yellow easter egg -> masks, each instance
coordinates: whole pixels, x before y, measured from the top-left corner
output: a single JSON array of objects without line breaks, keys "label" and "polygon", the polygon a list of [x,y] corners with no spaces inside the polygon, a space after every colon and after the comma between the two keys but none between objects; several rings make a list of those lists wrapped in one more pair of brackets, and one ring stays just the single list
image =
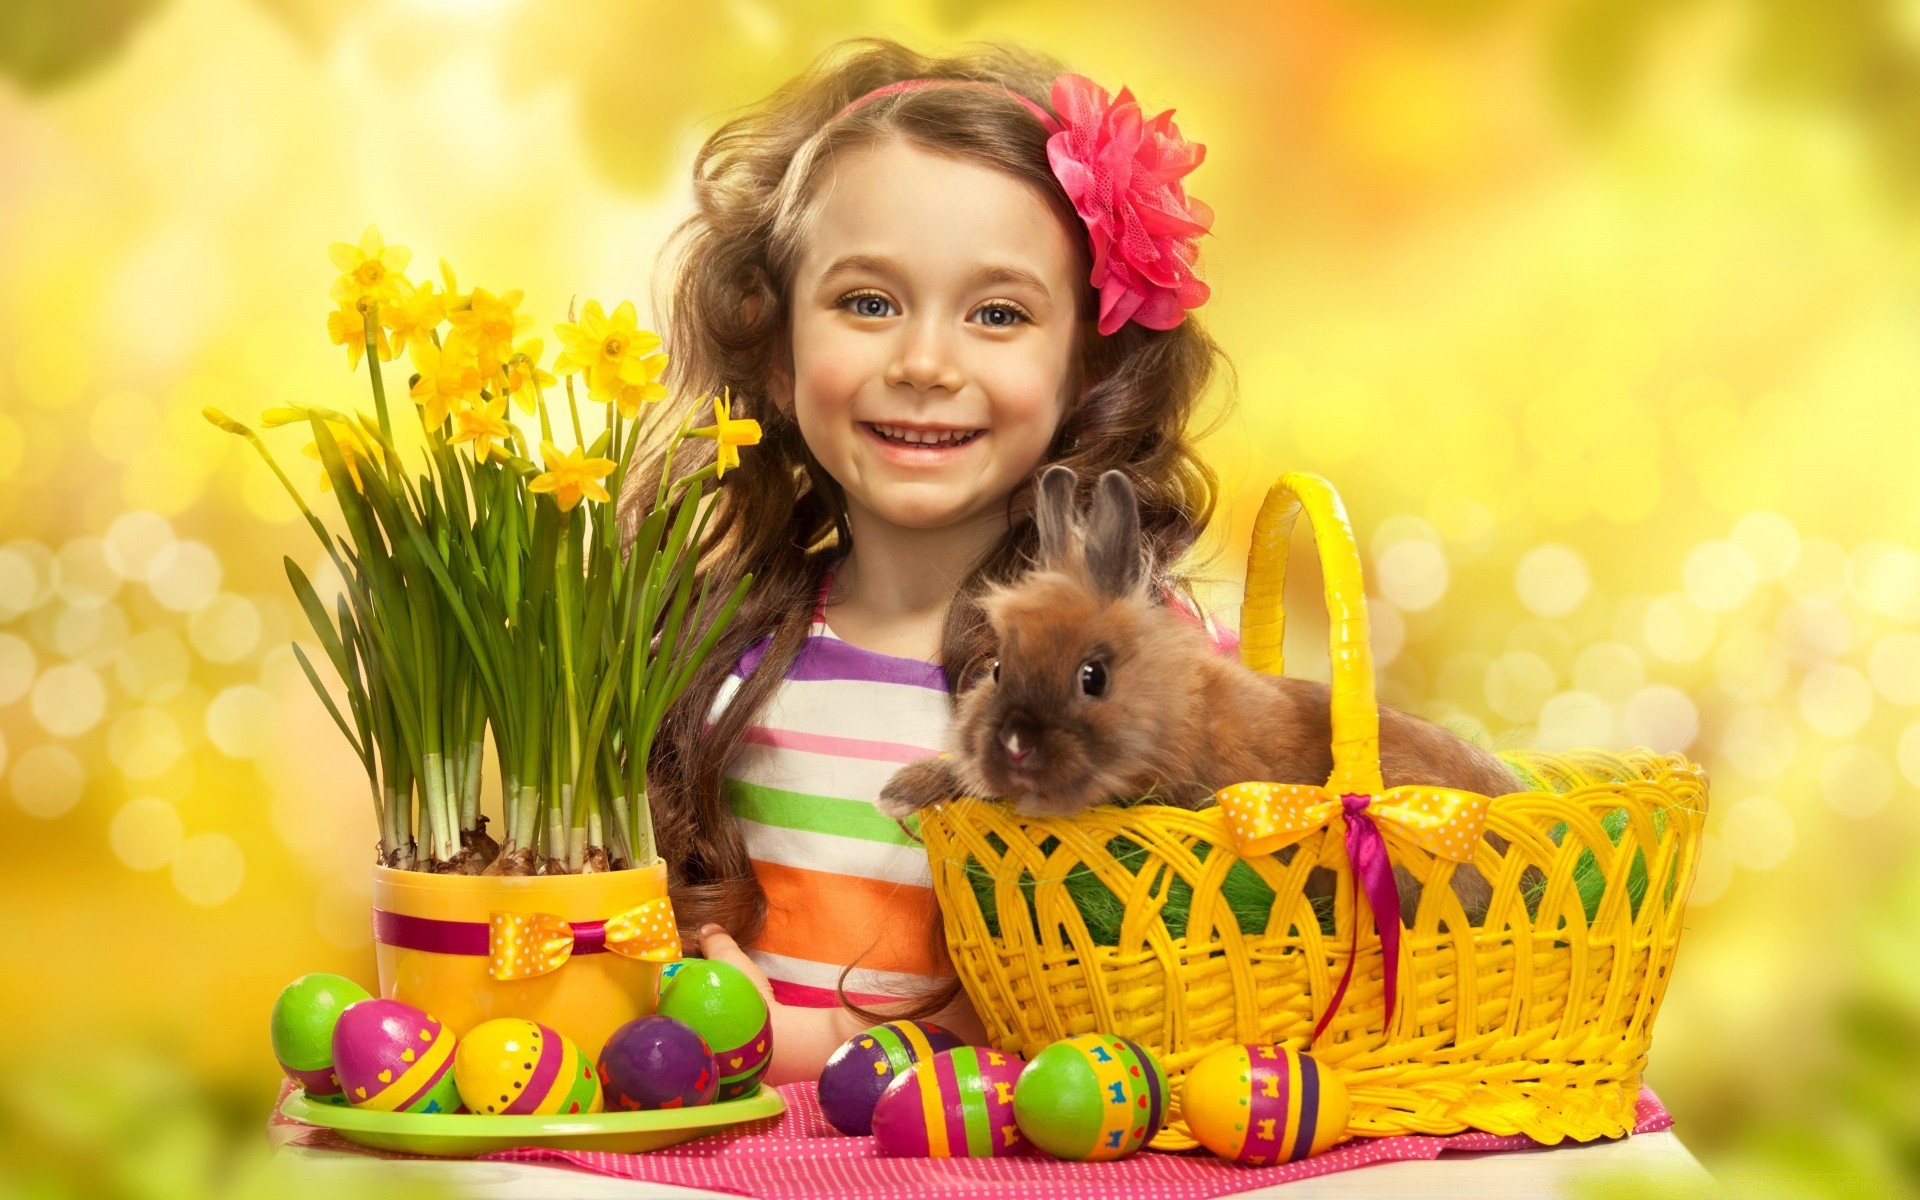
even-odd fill
[{"label": "yellow easter egg", "polygon": [[575,1043],[553,1029],[522,1018],[500,1018],[477,1025],[461,1039],[454,1060],[454,1079],[463,1102],[473,1113],[512,1115],[601,1112],[602,1098],[597,1070]]},{"label": "yellow easter egg", "polygon": [[1193,1137],[1222,1159],[1252,1165],[1296,1161],[1321,1152],[1345,1139],[1351,1108],[1346,1086],[1339,1076],[1310,1055],[1276,1045],[1254,1044],[1221,1047],[1203,1057],[1185,1076],[1181,1115]]}]

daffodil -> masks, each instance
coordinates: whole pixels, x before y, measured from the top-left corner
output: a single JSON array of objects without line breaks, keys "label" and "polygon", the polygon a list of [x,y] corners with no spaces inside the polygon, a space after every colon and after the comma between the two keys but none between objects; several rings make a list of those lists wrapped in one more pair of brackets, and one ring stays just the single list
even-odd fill
[{"label": "daffodil", "polygon": [[762,435],[760,424],[753,419],[731,419],[730,414],[730,391],[723,391],[723,396],[713,398],[716,424],[690,431],[692,436],[714,439],[717,443],[716,478],[723,478],[726,469],[739,466],[740,459],[738,447],[758,444]]},{"label": "daffodil", "polygon": [[421,407],[423,423],[430,429],[440,429],[450,413],[459,409],[478,396],[482,382],[473,348],[462,331],[453,331],[438,348],[429,341],[415,343],[411,357],[419,376],[411,390],[412,399]]},{"label": "daffodil", "polygon": [[583,451],[577,447],[563,455],[550,441],[542,441],[542,455],[548,470],[529,481],[528,488],[535,493],[552,493],[561,511],[568,512],[577,506],[583,496],[607,503],[611,496],[599,481],[613,472],[618,464],[607,458],[586,458]]},{"label": "daffodil", "polygon": [[667,365],[668,357],[664,354],[653,354],[638,360],[645,373],[644,381],[632,382],[622,380],[616,391],[615,400],[621,415],[630,420],[634,418],[643,404],[656,402],[667,395],[667,388],[657,380]]},{"label": "daffodil", "polygon": [[469,306],[470,295],[459,291],[455,272],[447,259],[443,256],[439,261],[439,269],[444,285],[444,297],[448,313],[462,310]]},{"label": "daffodil", "polygon": [[433,282],[428,281],[416,288],[404,300],[380,308],[380,319],[392,336],[392,357],[406,353],[411,345],[430,343],[432,333],[446,318],[446,298],[435,289]]},{"label": "daffodil", "polygon": [[385,245],[376,227],[368,225],[357,247],[344,242],[333,243],[328,248],[329,258],[342,273],[335,283],[331,298],[340,303],[368,298],[381,305],[396,303],[413,289],[402,273],[410,260],[410,251],[406,247]]},{"label": "daffodil", "polygon": [[[337,444],[346,467],[353,481],[356,491],[364,492],[364,486],[360,471],[360,462],[365,452],[358,431],[346,423],[328,419],[326,423]],[[323,461],[317,442],[309,442],[303,449],[303,454],[316,461]],[[331,476],[322,466],[320,485],[321,491],[331,491],[333,486]]]},{"label": "daffodil", "polygon": [[514,338],[533,324],[533,317],[515,311],[523,296],[522,289],[513,289],[497,297],[485,289],[475,287],[467,309],[449,314],[448,320],[454,327],[467,333],[475,347],[481,373],[490,378],[511,355]]},{"label": "daffodil", "polygon": [[[349,369],[355,371],[366,347],[366,329],[365,312],[375,304],[368,296],[342,301],[339,308],[328,314],[327,327],[332,344],[346,346],[349,357]],[[376,353],[381,361],[392,361],[394,351],[384,328],[376,323],[374,330]]]},{"label": "daffodil", "polygon": [[485,402],[484,407],[469,407],[456,410],[453,415],[456,433],[448,439],[450,443],[472,442],[475,461],[483,463],[496,453],[495,442],[506,443],[512,441],[513,427],[505,420],[506,400],[505,396],[497,396]]},{"label": "daffodil", "polygon": [[653,379],[644,361],[661,345],[661,339],[654,333],[637,328],[637,312],[631,301],[623,301],[609,318],[597,301],[588,301],[580,322],[555,326],[565,348],[555,361],[555,371],[563,376],[585,371],[591,397],[603,402],[615,399],[620,384],[644,385]]},{"label": "daffodil", "polygon": [[555,386],[556,378],[538,366],[544,349],[542,340],[535,338],[526,342],[508,358],[504,365],[507,392],[525,412],[531,413],[535,411],[540,388]]}]

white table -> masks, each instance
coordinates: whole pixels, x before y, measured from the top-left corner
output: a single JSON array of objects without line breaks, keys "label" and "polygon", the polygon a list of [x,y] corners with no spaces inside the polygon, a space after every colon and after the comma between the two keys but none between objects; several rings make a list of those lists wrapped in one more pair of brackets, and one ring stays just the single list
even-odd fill
[{"label": "white table", "polygon": [[[1242,1195],[1287,1200],[1374,1196],[1416,1196],[1424,1200],[1480,1200],[1491,1197],[1544,1198],[1568,1194],[1577,1181],[1590,1175],[1629,1174],[1638,1180],[1667,1179],[1686,1196],[1712,1184],[1712,1178],[1672,1132],[1660,1132],[1611,1141],[1548,1150],[1445,1154],[1436,1161],[1383,1163],[1253,1190]],[[451,1160],[377,1160],[353,1154],[282,1144],[276,1157],[280,1169],[308,1183],[326,1185],[329,1194],[353,1196],[358,1190],[354,1181],[370,1171],[392,1190],[406,1184],[435,1187],[486,1200],[541,1197],[545,1200],[688,1200],[699,1197],[740,1200],[735,1194],[599,1176],[575,1169],[537,1164]]]}]

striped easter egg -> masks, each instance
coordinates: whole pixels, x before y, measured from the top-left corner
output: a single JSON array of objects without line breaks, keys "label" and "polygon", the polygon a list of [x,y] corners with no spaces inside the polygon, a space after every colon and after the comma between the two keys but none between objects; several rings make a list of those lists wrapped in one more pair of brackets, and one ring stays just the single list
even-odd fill
[{"label": "striped easter egg", "polygon": [[663,983],[655,1011],[685,1023],[706,1040],[714,1055],[721,1075],[715,1099],[723,1102],[754,1092],[771,1061],[773,1035],[770,1011],[761,993],[745,973],[727,963],[703,959],[684,959],[671,977]]},{"label": "striped easter egg", "polygon": [[1025,1061],[1015,1055],[983,1047],[962,1046],[938,1052],[899,1073],[877,1102],[871,1120],[872,1133],[883,1153],[899,1156],[942,1157],[996,1157],[1028,1153],[1029,1147],[1014,1117],[1013,1092]]},{"label": "striped easter egg", "polygon": [[1021,1074],[1015,1089],[1014,1113],[1022,1133],[1038,1148],[1056,1157],[1080,1161],[1105,1161],[1125,1157],[1140,1149],[1160,1131],[1168,1105],[1168,1082],[1161,1066],[1145,1048],[1129,1040],[1103,1034],[1087,1034],[1058,1041],[1039,1052]]},{"label": "striped easter egg", "polygon": [[371,998],[347,1005],[333,1026],[332,1041],[334,1069],[350,1106],[388,1112],[459,1112],[460,1100],[450,1069],[455,1055],[456,1037],[435,1018],[410,1005],[393,999]]},{"label": "striped easter egg", "polygon": [[352,980],[330,973],[309,973],[291,982],[277,998],[270,1017],[270,1035],[275,1054],[286,1075],[302,1087],[308,1099],[339,1105],[348,1103],[333,1065],[332,1034],[342,1012],[351,1004],[371,998],[368,992]]},{"label": "striped easter egg", "polygon": [[873,1026],[845,1042],[829,1059],[819,1076],[818,1095],[823,1114],[835,1128],[852,1135],[869,1135],[874,1107],[885,1090],[901,1071],[937,1052],[963,1045],[962,1039],[938,1024],[919,1021],[897,1021]]},{"label": "striped easter egg", "polygon": [[1222,1159],[1252,1165],[1297,1161],[1325,1150],[1344,1139],[1351,1106],[1342,1078],[1309,1055],[1276,1045],[1254,1044],[1221,1047],[1204,1056],[1187,1074],[1182,1095],[1182,1115],[1193,1137]]},{"label": "striped easter egg", "polygon": [[462,1038],[454,1062],[454,1076],[461,1097],[473,1113],[521,1116],[602,1112],[603,1102],[598,1073],[592,1063],[572,1040],[546,1026],[521,1018],[497,1018],[474,1027]]}]

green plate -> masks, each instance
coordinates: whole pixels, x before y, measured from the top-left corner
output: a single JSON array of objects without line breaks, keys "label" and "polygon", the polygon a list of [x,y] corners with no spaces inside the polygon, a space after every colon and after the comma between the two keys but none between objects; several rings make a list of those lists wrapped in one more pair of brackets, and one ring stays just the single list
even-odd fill
[{"label": "green plate", "polygon": [[750,1095],[730,1101],[679,1109],[548,1116],[394,1113],[309,1102],[299,1090],[288,1094],[279,1111],[289,1119],[332,1129],[350,1141],[373,1148],[444,1157],[467,1157],[522,1146],[639,1153],[671,1146],[736,1124],[782,1114],[786,1106],[778,1092],[764,1085]]}]

